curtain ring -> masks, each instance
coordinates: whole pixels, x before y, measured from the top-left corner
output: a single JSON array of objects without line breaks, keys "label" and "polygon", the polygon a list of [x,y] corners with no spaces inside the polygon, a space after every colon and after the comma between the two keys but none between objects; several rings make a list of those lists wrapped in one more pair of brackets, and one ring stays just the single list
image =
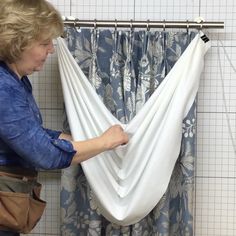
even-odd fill
[{"label": "curtain ring", "polygon": [[74,28],[76,28],[76,17],[74,20]]},{"label": "curtain ring", "polygon": [[203,23],[202,25],[203,21],[202,21],[200,25],[200,28],[202,31],[203,27]]},{"label": "curtain ring", "polygon": [[74,21],[74,28],[75,28],[78,33],[80,29],[79,20],[77,17]]},{"label": "curtain ring", "polygon": [[163,31],[165,31],[166,27],[165,18],[163,21]]},{"label": "curtain ring", "polygon": [[77,17],[76,22],[76,24],[79,29],[80,29],[79,19]]},{"label": "curtain ring", "polygon": [[117,31],[117,19],[115,19],[115,31]]},{"label": "curtain ring", "polygon": [[94,19],[94,29],[97,29],[97,21],[98,20]]},{"label": "curtain ring", "polygon": [[130,30],[134,29],[133,28],[133,20],[131,18],[130,23]]},{"label": "curtain ring", "polygon": [[146,24],[147,30],[148,32],[150,30],[149,23],[150,20],[148,18],[147,22],[147,26]]},{"label": "curtain ring", "polygon": [[187,34],[189,33],[189,21],[187,19],[186,22]]}]

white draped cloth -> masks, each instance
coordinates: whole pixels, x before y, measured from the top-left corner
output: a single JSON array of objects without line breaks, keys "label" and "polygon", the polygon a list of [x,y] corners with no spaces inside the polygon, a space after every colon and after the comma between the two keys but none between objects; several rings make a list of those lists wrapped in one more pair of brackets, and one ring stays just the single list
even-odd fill
[{"label": "white draped cloth", "polygon": [[210,45],[202,40],[200,32],[195,37],[160,85],[141,109],[138,113],[129,123],[125,125],[115,118],[105,106],[76,62],[69,51],[63,38],[59,38],[57,42],[58,48],[58,59],[64,98],[68,119],[73,139],[77,141],[85,140],[99,135],[112,125],[116,124],[120,124],[129,135],[130,140],[128,144],[100,154],[95,157],[81,163],[85,175],[94,194],[101,213],[110,221],[122,225],[128,225],[136,223],[146,216],[156,205],[166,191],[173,169],[180,152],[182,133],[182,123],[193,103],[198,90],[201,74],[204,64],[204,56]]}]

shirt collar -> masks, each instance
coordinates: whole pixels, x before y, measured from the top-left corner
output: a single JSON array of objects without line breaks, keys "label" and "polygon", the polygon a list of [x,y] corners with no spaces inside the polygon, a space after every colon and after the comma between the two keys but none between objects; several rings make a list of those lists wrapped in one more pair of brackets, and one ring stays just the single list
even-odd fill
[{"label": "shirt collar", "polygon": [[[7,64],[3,61],[0,61],[0,67],[4,68],[4,69],[14,77],[14,79],[17,79],[17,81],[20,81],[18,76],[13,70],[9,68]],[[27,79],[27,76],[23,76],[22,79],[26,77]]]}]

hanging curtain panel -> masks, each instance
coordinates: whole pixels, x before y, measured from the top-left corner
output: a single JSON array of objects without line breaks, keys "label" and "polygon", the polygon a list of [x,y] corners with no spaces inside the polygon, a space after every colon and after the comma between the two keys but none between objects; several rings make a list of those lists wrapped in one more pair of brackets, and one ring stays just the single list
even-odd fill
[{"label": "hanging curtain panel", "polygon": [[195,34],[186,32],[126,31],[66,28],[67,35],[66,44],[64,39],[58,39],[58,57],[65,103],[70,129],[74,140],[82,140],[96,136],[103,132],[110,126],[117,123],[122,125],[131,138],[129,143],[114,150],[100,154],[96,157],[63,171],[62,178],[61,204],[62,214],[62,235],[193,235],[193,182],[194,172],[196,109],[195,99],[204,62],[204,56],[210,45],[201,39],[201,33]]}]

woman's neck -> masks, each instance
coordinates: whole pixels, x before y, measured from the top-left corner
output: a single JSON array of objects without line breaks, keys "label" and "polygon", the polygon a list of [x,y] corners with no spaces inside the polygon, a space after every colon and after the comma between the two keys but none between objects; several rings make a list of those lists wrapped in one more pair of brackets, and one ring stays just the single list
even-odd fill
[{"label": "woman's neck", "polygon": [[24,76],[20,74],[22,73],[20,73],[16,63],[6,63],[7,65],[18,77],[20,79]]}]

